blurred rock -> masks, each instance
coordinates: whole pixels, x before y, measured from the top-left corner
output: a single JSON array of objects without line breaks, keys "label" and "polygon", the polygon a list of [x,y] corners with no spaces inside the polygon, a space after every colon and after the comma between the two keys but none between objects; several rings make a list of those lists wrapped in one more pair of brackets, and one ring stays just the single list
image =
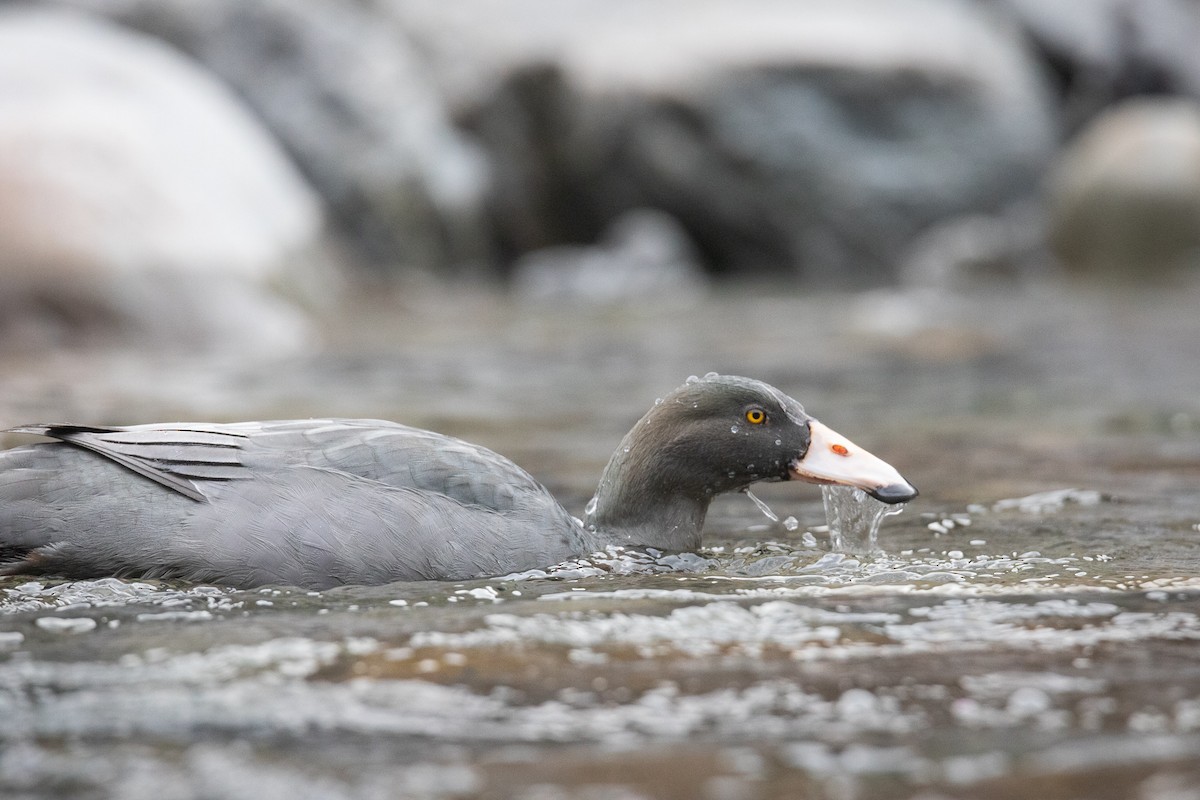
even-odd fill
[{"label": "blurred rock", "polygon": [[488,171],[481,153],[452,126],[439,93],[402,32],[365,2],[348,0],[56,0],[99,13],[166,40],[193,56],[234,88],[266,122],[325,200],[357,251],[380,268],[454,269],[489,257],[482,202]]},{"label": "blurred rock", "polygon": [[592,242],[611,220],[630,208],[657,207],[679,219],[715,271],[791,273],[824,285],[866,285],[893,278],[902,247],[929,224],[949,216],[997,209],[1033,191],[1054,147],[1058,123],[1045,82],[1014,27],[999,14],[961,0],[848,0],[841,2],[758,0],[749,3],[613,0],[572,0],[564,2],[467,0],[380,0],[430,55],[459,114],[486,143],[496,172],[491,207],[509,256],[556,244]]},{"label": "blurred rock", "polygon": [[1060,94],[1066,130],[1073,132],[1109,104],[1134,95],[1150,93],[1180,93],[1200,99],[1200,6],[1195,0],[989,0],[1012,15],[1030,37],[1055,80]]},{"label": "blurred rock", "polygon": [[596,245],[549,247],[531,252],[518,259],[514,269],[514,289],[521,298],[538,301],[565,300],[594,304],[621,302],[682,303],[696,300],[704,293],[707,281],[688,236],[676,220],[664,213],[648,209],[638,209],[624,214],[615,221]]},{"label": "blurred rock", "polygon": [[1068,146],[1052,175],[1050,191],[1050,240],[1054,251],[1071,273],[1136,280],[1184,267],[1200,267],[1200,103],[1183,99],[1145,98],[1124,102],[1101,115]]},{"label": "blurred rock", "polygon": [[965,290],[989,286],[1014,285],[1034,281],[1053,271],[1052,259],[1046,255],[1045,211],[1041,203],[1026,201],[1017,203],[994,214],[968,214],[939,221],[921,233],[908,247],[900,265],[901,285],[934,289]]},{"label": "blurred rock", "polygon": [[156,345],[235,346],[242,350],[280,350],[300,346],[308,333],[306,318],[271,287],[299,281],[298,264],[318,264],[321,217],[317,200],[272,141],[226,90],[163,44],[69,12],[0,8],[0,339],[7,348],[77,342],[107,335],[141,336]]}]

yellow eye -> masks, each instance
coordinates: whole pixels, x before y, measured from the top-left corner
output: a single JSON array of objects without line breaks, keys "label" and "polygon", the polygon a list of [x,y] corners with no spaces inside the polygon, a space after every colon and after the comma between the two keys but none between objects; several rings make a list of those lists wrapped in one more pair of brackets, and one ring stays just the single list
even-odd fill
[{"label": "yellow eye", "polygon": [[754,425],[759,425],[764,423],[766,419],[766,414],[762,409],[754,408],[747,411],[745,415],[747,422]]}]

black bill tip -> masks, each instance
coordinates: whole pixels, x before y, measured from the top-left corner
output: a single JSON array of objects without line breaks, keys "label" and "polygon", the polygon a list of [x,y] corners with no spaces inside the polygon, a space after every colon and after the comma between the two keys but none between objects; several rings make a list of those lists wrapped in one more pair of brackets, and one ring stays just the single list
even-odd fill
[{"label": "black bill tip", "polygon": [[879,501],[886,504],[896,504],[908,502],[918,496],[918,490],[910,484],[902,482],[888,485],[873,489],[867,490],[867,493]]}]

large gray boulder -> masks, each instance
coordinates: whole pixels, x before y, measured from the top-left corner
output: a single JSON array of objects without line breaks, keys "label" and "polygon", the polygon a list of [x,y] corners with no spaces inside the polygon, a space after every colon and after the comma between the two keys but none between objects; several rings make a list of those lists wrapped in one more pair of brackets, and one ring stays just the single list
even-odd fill
[{"label": "large gray boulder", "polygon": [[369,3],[343,0],[56,0],[105,16],[164,39],[195,58],[239,93],[273,132],[329,206],[334,220],[366,262],[384,269],[452,270],[487,259],[489,252],[482,202],[489,171],[480,151],[456,130],[425,66],[406,37],[388,17],[373,13]]},{"label": "large gray boulder", "polygon": [[631,208],[658,208],[679,219],[711,268],[797,275],[817,284],[860,285],[891,278],[905,245],[933,222],[964,213],[994,210],[1034,191],[1057,142],[1058,120],[1046,83],[1014,27],[985,8],[957,0],[804,0],[743,2],[565,0],[561,2],[468,0],[380,0],[429,55],[451,104],[488,147],[495,174],[490,206],[506,253],[510,256],[562,243],[594,241],[612,220]]},{"label": "large gray boulder", "polygon": [[231,345],[244,350],[277,350],[299,347],[308,335],[306,318],[276,292],[276,286],[297,284],[299,263],[319,268],[322,219],[318,201],[274,142],[226,89],[162,43],[71,12],[0,8],[0,345],[9,347],[81,342],[108,335],[131,335],[156,344]]}]

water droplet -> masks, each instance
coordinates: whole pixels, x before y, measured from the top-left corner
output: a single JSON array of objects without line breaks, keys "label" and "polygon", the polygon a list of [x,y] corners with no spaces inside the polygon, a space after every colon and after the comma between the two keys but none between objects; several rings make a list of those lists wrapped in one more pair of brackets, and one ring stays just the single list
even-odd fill
[{"label": "water droplet", "polygon": [[593,496],[588,502],[585,508],[585,514],[590,516],[595,513],[598,503],[597,496]]},{"label": "water droplet", "polygon": [[782,444],[782,440],[777,438],[775,441],[775,445],[777,446],[781,446]]},{"label": "water droplet", "polygon": [[754,463],[751,463],[747,464],[746,469],[749,471],[754,469],[755,468],[755,464]]},{"label": "water droplet", "polygon": [[758,498],[751,492],[745,489],[744,494],[751,499],[758,508],[766,517],[772,521],[777,522],[779,521],[777,516],[770,508],[767,504]]},{"label": "water droplet", "polygon": [[719,377],[719,374],[716,372],[707,372],[704,377],[706,379],[713,379]]},{"label": "water droplet", "polygon": [[630,447],[624,447],[623,450],[624,453],[629,453],[631,449]]},{"label": "water droplet", "polygon": [[656,406],[662,404],[663,400],[662,398],[656,398],[654,402],[655,407]]},{"label": "water droplet", "polygon": [[686,380],[686,384],[694,384],[700,380],[698,376],[694,375],[690,375]]},{"label": "water droplet", "polygon": [[740,431],[739,426],[736,425],[732,425],[730,429],[732,434],[736,434]]},{"label": "water droplet", "polygon": [[832,551],[839,553],[867,554],[878,551],[877,536],[883,517],[900,512],[904,506],[888,506],[869,497],[859,489],[842,486],[821,486]]},{"label": "water droplet", "polygon": [[788,516],[781,522],[787,531],[796,531],[799,527],[799,523],[795,516]]}]

